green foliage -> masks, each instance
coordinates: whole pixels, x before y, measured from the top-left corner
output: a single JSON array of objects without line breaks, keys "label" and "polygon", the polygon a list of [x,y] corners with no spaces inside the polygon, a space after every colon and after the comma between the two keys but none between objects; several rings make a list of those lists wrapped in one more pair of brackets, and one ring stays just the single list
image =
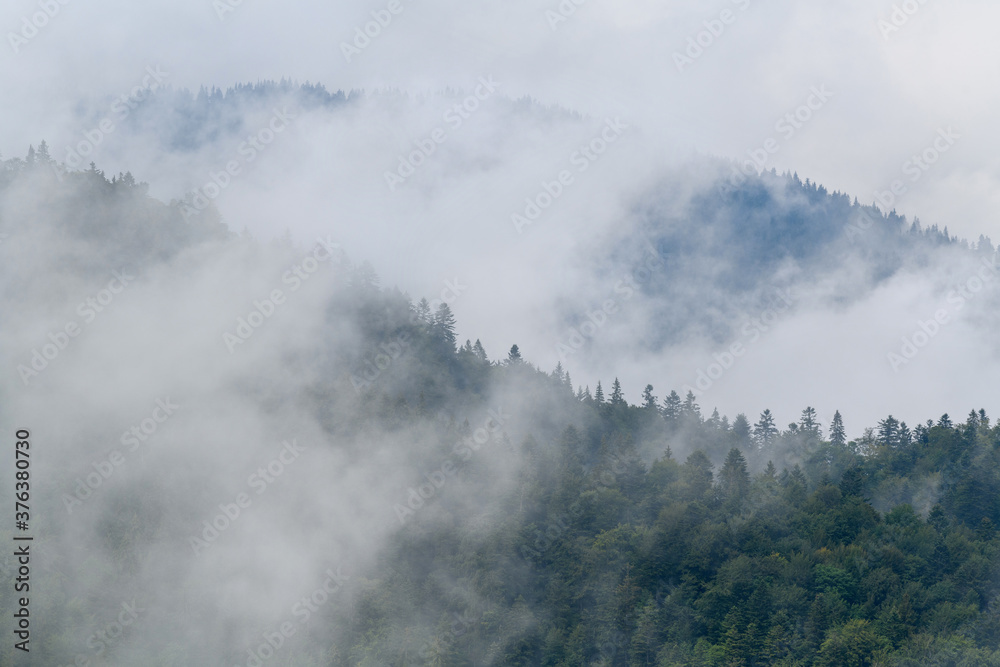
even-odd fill
[{"label": "green foliage", "polygon": [[[515,510],[495,517],[484,543],[463,540],[459,522],[449,524],[447,538],[439,532],[402,531],[400,558],[433,552],[416,571],[392,560],[384,565],[407,575],[409,591],[427,577],[446,577],[470,588],[489,611],[474,633],[444,654],[438,664],[468,664],[482,658],[498,664],[580,665],[843,666],[935,664],[997,664],[993,638],[1000,635],[1000,617],[987,604],[997,593],[993,566],[1000,547],[995,525],[1000,519],[1000,457],[997,428],[978,412],[964,424],[933,423],[907,438],[902,424],[889,417],[860,451],[847,444],[839,411],[825,441],[814,409],[806,408],[795,428],[779,432],[768,410],[753,428],[742,414],[729,426],[718,414],[704,421],[693,395],[684,400],[673,390],[659,407],[651,385],[646,386],[640,406],[626,403],[620,381],[614,380],[608,401],[599,382],[596,400],[566,390],[562,367],[546,375],[518,358],[517,364],[487,365],[484,387],[516,370],[532,401],[562,408],[550,427],[537,427],[521,452],[519,482],[512,496],[494,501]],[[416,604],[447,608],[447,596],[425,593]],[[354,640],[374,652],[360,626]],[[774,461],[796,461],[778,469]]]},{"label": "green foliage", "polygon": [[[617,377],[606,401],[602,384],[574,394],[563,367],[548,375],[531,366],[514,344],[502,362],[490,362],[480,341],[457,348],[453,312],[381,287],[370,265],[349,269],[349,288],[333,296],[328,308],[355,323],[361,346],[337,359],[346,368],[361,369],[390,341],[405,340],[408,349],[373,379],[354,384],[350,371],[318,380],[306,402],[326,427],[345,433],[418,429],[441,443],[435,464],[475,427],[497,395],[517,396],[524,431],[515,446],[505,435],[462,464],[426,510],[409,519],[373,562],[342,623],[329,622],[330,649],[321,662],[307,657],[293,664],[409,665],[674,665],[705,666],[1000,665],[1000,613],[995,562],[1000,552],[1000,430],[981,409],[957,425],[946,415],[911,430],[889,415],[856,443],[848,443],[839,411],[834,414],[827,439],[812,407],[784,433],[766,409],[754,426],[742,413],[731,422],[715,413],[706,421],[693,393],[668,392],[660,407],[649,384],[639,406],[630,405]],[[63,175],[68,183],[58,188],[45,146],[28,160],[4,163],[0,183],[5,187],[27,175],[59,193],[48,204],[72,222],[59,223],[76,237],[104,242],[101,256],[69,258],[86,270],[131,261],[166,259],[195,244],[242,242],[227,233],[211,206],[188,220],[184,203],[159,204],[127,173],[109,180],[96,169]],[[128,498],[101,525],[102,543],[117,571],[89,570],[92,577],[126,576],[145,565],[134,554],[162,528],[156,508]],[[54,596],[37,600],[53,626],[94,628],[102,619],[86,618],[83,602]],[[54,664],[86,639],[52,632],[50,644],[39,647],[39,660]],[[183,648],[169,646],[160,664],[193,664]],[[330,416],[333,403],[357,409]],[[11,657],[9,645],[0,651],[3,664]]]},{"label": "green foliage", "polygon": [[[648,384],[639,405],[628,404],[616,379],[607,400],[599,382],[596,399],[566,390],[562,367],[547,375],[513,354],[505,364],[483,366],[482,388],[517,377],[540,417],[521,450],[516,489],[492,502],[512,510],[497,514],[487,528],[488,540],[465,540],[458,517],[442,531],[402,530],[398,559],[384,563],[408,582],[387,581],[385,591],[418,589],[427,577],[460,582],[487,608],[475,631],[438,656],[438,664],[580,665],[845,666],[935,664],[996,664],[995,637],[1000,636],[1000,616],[987,604],[998,593],[993,564],[1000,550],[996,527],[1000,517],[1000,429],[978,412],[958,427],[945,420],[905,435],[904,424],[887,417],[859,450],[847,443],[839,411],[825,441],[814,409],[806,408],[796,427],[780,432],[768,410],[753,428],[742,414],[731,426],[717,414],[705,421],[694,398],[670,391],[661,407]],[[398,665],[382,644],[370,645],[362,623],[350,639],[363,653]],[[410,605],[446,610],[449,596],[425,589]],[[439,359],[413,371],[436,375],[452,353],[446,344]],[[460,366],[448,383],[470,384]],[[406,564],[417,554],[434,554],[415,568]],[[447,406],[456,398],[441,396],[436,406]],[[444,336],[431,325],[427,336]]]}]

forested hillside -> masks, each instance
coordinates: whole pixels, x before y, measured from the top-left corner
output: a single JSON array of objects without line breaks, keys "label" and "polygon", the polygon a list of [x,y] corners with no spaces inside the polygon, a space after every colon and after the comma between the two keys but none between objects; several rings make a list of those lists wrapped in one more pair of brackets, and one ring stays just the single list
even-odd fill
[{"label": "forested hillside", "polygon": [[[314,419],[324,440],[309,443],[345,462],[402,480],[359,522],[362,532],[387,526],[374,556],[350,563],[350,580],[336,604],[326,605],[298,640],[265,664],[291,665],[505,665],[724,666],[999,665],[1000,426],[982,406],[908,425],[888,415],[876,424],[855,424],[834,405],[803,406],[794,423],[781,424],[771,412],[722,416],[669,377],[649,377],[647,387],[624,387],[613,377],[582,387],[561,367],[542,372],[514,343],[507,351],[489,351],[473,336],[463,342],[452,309],[380,284],[375,267],[344,259],[325,278],[318,328],[296,322],[286,337],[249,337],[239,351],[249,362],[235,371],[226,365],[216,389],[200,369],[231,358],[203,310],[182,319],[185,332],[204,326],[212,351],[178,399],[191,412],[224,396],[270,419],[289,405]],[[203,293],[218,291],[217,309],[231,305],[227,290],[255,272],[268,272],[299,252],[288,240],[262,243],[228,232],[213,208],[189,220],[178,203],[157,203],[129,173],[108,178],[96,168],[68,174],[54,168],[44,147],[0,169],[2,252],[53,244],[49,267],[89,285],[104,268],[127,260],[168,287],[234,254],[222,281],[198,283]],[[232,471],[169,453],[187,440],[164,435],[155,464],[131,460],[137,472],[107,482],[114,489],[67,518],[60,492],[80,473],[62,459],[52,466],[55,490],[42,501],[41,542],[73,544],[83,525],[96,527],[76,559],[49,571],[79,587],[72,594],[44,588],[37,597],[38,657],[68,665],[102,615],[124,596],[140,595],[157,551],[170,543],[187,557],[189,535],[219,498],[186,508],[208,485],[184,487],[193,467],[209,481]],[[226,664],[249,664],[246,645],[266,631],[195,634],[190,609],[235,614],[230,599],[175,603],[150,605],[156,640],[117,643],[106,655],[125,664],[197,664],[207,654]],[[785,217],[761,213],[751,224],[772,229],[786,254],[808,261],[817,242],[843,236],[842,223],[860,210],[842,196],[786,176],[782,186],[804,194],[809,216],[793,206]],[[941,232],[922,232],[889,217],[879,261],[888,266],[915,259],[927,246],[958,243]],[[763,211],[768,191],[755,183],[702,204],[702,217],[733,225],[741,198]],[[331,516],[349,516],[359,499],[348,496],[335,502],[293,506],[316,540]],[[673,228],[663,224],[658,247],[684,256],[729,246],[725,236],[689,250]],[[140,277],[133,317],[139,324],[165,298]],[[24,301],[45,278],[22,267],[21,278],[5,287],[9,304]],[[745,248],[729,257],[738,273],[780,258]],[[79,429],[82,466],[106,448],[94,430]],[[170,584],[188,592],[207,580],[169,566]],[[308,464],[335,492],[342,468]],[[265,500],[276,503],[301,488],[276,485]],[[223,438],[215,432],[199,446],[207,458]],[[987,238],[966,252],[994,252]],[[86,356],[79,347],[68,350],[59,362]],[[18,256],[8,255],[7,276],[17,273]]]},{"label": "forested hillside", "polygon": [[[386,311],[416,315],[410,324],[371,330],[379,341],[403,334],[413,347],[405,366],[387,371],[400,380],[353,378],[363,392],[357,403],[363,421],[404,425],[434,418],[442,446],[393,509],[401,527],[366,580],[350,616],[341,619],[349,633],[330,649],[336,664],[545,665],[1000,665],[1000,608],[996,606],[1000,511],[1000,429],[983,410],[972,410],[964,421],[944,415],[911,427],[889,416],[848,442],[839,411],[824,426],[813,407],[805,407],[798,421],[782,427],[767,410],[756,418],[705,416],[693,397],[646,387],[641,406],[624,401],[619,383],[575,391],[565,371],[539,372],[515,350],[492,362],[476,341],[455,349],[454,326],[447,305],[434,313],[387,294],[371,295]],[[474,433],[478,424],[450,419],[456,408],[499,384],[518,387],[533,431],[520,440]],[[500,464],[477,453],[481,447],[496,459],[516,461],[516,482],[483,505],[466,500],[491,488],[490,475]],[[454,459],[451,471],[439,464]]]}]

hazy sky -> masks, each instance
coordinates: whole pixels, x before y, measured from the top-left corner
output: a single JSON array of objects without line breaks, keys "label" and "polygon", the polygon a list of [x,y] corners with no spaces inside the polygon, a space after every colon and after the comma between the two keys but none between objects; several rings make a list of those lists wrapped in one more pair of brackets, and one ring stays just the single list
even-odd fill
[{"label": "hazy sky", "polygon": [[[527,95],[597,116],[623,115],[640,124],[663,152],[699,151],[732,158],[761,147],[769,136],[779,140],[780,149],[768,162],[868,200],[902,176],[903,162],[932,145],[938,128],[952,127],[962,139],[911,187],[898,208],[967,235],[1000,232],[991,212],[996,201],[998,138],[992,130],[1000,92],[989,80],[1000,61],[1000,46],[991,35],[1000,7],[985,0],[898,3],[851,0],[830,4],[721,0],[713,2],[564,1],[574,12],[562,22],[558,2],[489,0],[477,3],[400,0],[402,11],[349,63],[340,48],[388,2],[274,4],[247,0],[234,7],[209,0],[131,3],[100,0],[52,5],[58,9],[33,38],[12,46],[11,39],[45,3],[11,0],[0,11],[5,43],[0,61],[0,89],[6,91],[0,148],[6,156],[23,154],[28,140],[57,136],[79,97],[102,92],[115,97],[140,82],[146,65],[161,67],[175,86],[220,85],[286,76],[321,82],[333,89],[395,87],[416,93],[467,84],[492,73],[509,96]],[[834,95],[790,139],[774,128],[777,121],[806,102],[811,87],[825,85]],[[704,51],[679,69],[675,58],[704,32]]]},{"label": "hazy sky", "polygon": [[[905,3],[846,1],[832,5],[734,0],[710,2],[488,1],[477,3],[402,0],[389,12],[389,1],[277,4],[246,0],[237,6],[209,0],[142,3],[69,1],[48,19],[37,1],[15,0],[0,10],[5,39],[0,72],[5,97],[0,149],[5,157],[24,154],[28,143],[47,138],[57,159],[93,125],[81,117],[81,99],[96,108],[140,85],[151,67],[175,87],[221,86],[284,77],[322,83],[330,89],[397,89],[417,96],[450,88],[473,90],[482,76],[494,78],[506,98],[526,96],[584,114],[583,120],[545,123],[492,107],[451,134],[438,159],[396,192],[388,192],[382,174],[437,125],[447,104],[429,97],[404,108],[368,108],[356,115],[299,119],[261,163],[215,201],[230,225],[267,239],[288,229],[303,243],[330,232],[358,259],[371,259],[386,283],[432,299],[455,279],[468,286],[454,302],[462,337],[482,337],[494,359],[516,341],[542,368],[554,367],[561,323],[553,322],[552,300],[569,293],[596,303],[614,286],[581,282],[593,267],[573,264],[599,251],[632,194],[648,186],[655,171],[699,154],[742,159],[766,155],[766,167],[789,170],[870,203],[898,179],[907,189],[891,203],[898,211],[975,240],[982,232],[1000,240],[996,210],[1000,135],[993,130],[1000,93],[989,77],[1000,63],[1000,46],[989,32],[1000,16],[1000,6],[983,1]],[[970,374],[946,372],[923,359],[900,375],[884,359],[927,313],[927,302],[915,297],[905,309],[894,292],[881,292],[859,310],[795,322],[764,342],[703,401],[730,413],[782,407],[780,422],[792,421],[801,402],[816,403],[822,415],[857,399],[855,429],[905,405],[910,419],[923,418],[949,397],[963,413],[980,390],[978,354],[960,363]],[[225,144],[195,156],[166,156],[111,134],[94,156],[110,172],[127,169],[153,184],[153,194],[167,200],[199,185],[234,152]],[[617,116],[630,126],[619,144],[538,224],[516,235],[508,218],[564,167],[572,151]],[[634,359],[624,339],[616,356],[568,365],[582,383],[620,372],[633,402],[646,381],[680,387],[713,357],[712,347],[666,360]],[[845,363],[814,351],[820,339],[827,350],[855,337],[862,341]],[[775,359],[794,366],[783,379],[758,392],[762,369],[777,369]],[[969,349],[968,339],[950,331],[954,345],[936,344],[946,358]],[[386,24],[368,43],[356,40],[358,31],[379,18]],[[931,394],[913,389],[942,378],[955,385]],[[823,326],[822,317],[832,317],[839,327]],[[344,44],[362,47],[345,57]]]}]

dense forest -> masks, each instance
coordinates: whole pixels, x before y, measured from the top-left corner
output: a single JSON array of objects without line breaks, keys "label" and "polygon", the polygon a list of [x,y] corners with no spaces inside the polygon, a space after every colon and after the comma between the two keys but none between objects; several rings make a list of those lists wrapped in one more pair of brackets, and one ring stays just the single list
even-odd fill
[{"label": "dense forest", "polygon": [[[396,526],[377,559],[354,571],[344,604],[324,608],[307,645],[284,652],[267,663],[289,665],[757,666],[1000,665],[1000,612],[997,563],[1000,548],[1000,425],[977,405],[965,417],[942,415],[911,426],[889,415],[874,425],[854,425],[833,406],[803,407],[797,421],[781,426],[772,414],[724,416],[671,388],[673,379],[650,377],[635,405],[614,377],[590,387],[575,385],[562,365],[547,373],[526,359],[517,345],[492,358],[479,340],[459,341],[453,310],[381,285],[373,266],[344,260],[336,275],[342,282],[326,305],[329,327],[308,356],[286,355],[287,373],[311,378],[293,395],[276,378],[252,377],[236,388],[267,411],[283,401],[300,401],[330,435],[327,446],[364,449],[365,434],[419,433],[434,443],[413,462],[412,483],[386,504],[383,518]],[[228,232],[212,207],[191,221],[181,214],[181,202],[156,203],[130,173],[108,178],[97,169],[62,174],[42,147],[0,169],[0,187],[7,202],[23,200],[27,177],[56,193],[38,205],[55,228],[82,241],[57,258],[82,277],[119,259],[165,264],[198,244],[236,245],[262,254],[291,252],[286,240],[265,244]],[[146,500],[110,506],[101,536],[109,569],[127,576],[160,527]],[[40,655],[66,661],[78,639],[68,628],[87,626],[88,611],[53,597],[44,609]],[[956,243],[946,234],[893,223],[900,242],[885,253],[905,253],[915,237],[937,245]],[[787,175],[786,182],[850,216],[849,200]],[[144,664],[199,664],[173,641],[170,655],[141,653]],[[353,321],[362,344],[345,346],[333,333],[340,321]],[[727,193],[712,206],[730,207],[734,197],[763,198],[760,181],[739,194]],[[246,664],[246,648],[234,644],[225,664]],[[5,208],[0,231],[14,236],[18,222]],[[778,232],[793,253],[806,253],[791,235]]]},{"label": "dense forest", "polygon": [[[838,411],[825,429],[813,408],[805,407],[799,420],[781,429],[766,409],[758,418],[704,416],[694,397],[670,391],[661,401],[647,385],[641,405],[628,404],[619,383],[575,390],[561,367],[545,374],[522,359],[516,346],[500,361],[491,362],[478,341],[455,348],[454,321],[446,304],[430,314],[424,302],[409,307],[416,321],[404,327],[414,349],[396,392],[360,378],[362,420],[437,419],[444,459],[455,442],[477,449],[473,425],[448,419],[457,394],[477,394],[493,383],[512,382],[531,395],[537,432],[516,443],[500,434],[481,444],[518,460],[517,485],[492,501],[471,537],[462,493],[436,492],[431,474],[394,508],[402,527],[353,609],[348,636],[330,650],[336,664],[385,665],[983,665],[1000,664],[1000,610],[996,605],[1000,510],[1000,431],[984,410],[972,410],[964,421],[943,416],[912,427],[889,416],[850,441]],[[469,486],[486,485],[490,469],[471,454],[456,467]],[[434,630],[407,626],[405,619],[428,615],[440,618]],[[406,314],[409,304],[382,294],[386,309]],[[473,589],[480,604],[470,609],[457,590]],[[572,415],[564,423],[547,423],[546,414]],[[434,515],[421,509],[438,501]]]}]

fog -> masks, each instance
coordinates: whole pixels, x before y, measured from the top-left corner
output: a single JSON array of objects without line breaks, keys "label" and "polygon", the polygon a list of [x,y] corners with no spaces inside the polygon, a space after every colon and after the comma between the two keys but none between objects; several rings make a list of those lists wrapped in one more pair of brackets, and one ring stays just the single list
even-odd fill
[{"label": "fog", "polygon": [[[987,35],[999,9],[983,0],[923,5],[896,26],[892,2],[845,2],[831,8],[739,0],[708,3],[402,2],[394,15],[381,2],[287,7],[250,2],[40,3],[17,0],[0,9],[8,45],[0,61],[2,157],[21,157],[44,138],[57,166],[17,179],[0,200],[2,422],[8,433],[30,426],[40,483],[39,576],[58,583],[40,597],[39,619],[60,629],[54,655],[68,664],[74,653],[126,666],[169,653],[204,664],[247,664],[247,651],[287,620],[300,634],[276,660],[329,660],[330,640],[295,604],[330,582],[317,613],[335,635],[351,625],[354,600],[379,583],[378,562],[403,525],[409,493],[454,456],[461,427],[490,430],[490,445],[412,520],[429,531],[457,523],[475,541],[532,456],[525,439],[559,434],[574,415],[535,397],[516,374],[487,388],[484,402],[446,392],[452,409],[372,427],[356,379],[379,348],[393,359],[376,381],[414,405],[441,388],[413,386],[407,343],[373,338],[354,272],[367,261],[385,290],[452,307],[459,344],[479,339],[494,362],[516,344],[527,362],[549,372],[560,362],[577,387],[621,381],[627,400],[638,404],[643,389],[693,391],[703,412],[754,417],[768,407],[781,428],[812,405],[825,427],[838,409],[852,439],[890,414],[911,424],[997,407],[999,273],[991,238],[998,239],[997,91],[987,83],[999,48]],[[855,208],[798,249],[786,233],[757,239],[751,219],[825,207],[782,185],[786,173],[871,206],[950,231],[964,242],[885,248],[882,233],[858,228]],[[105,212],[78,214],[65,190],[87,197],[80,173],[92,162],[109,177],[127,172],[184,215],[126,239]],[[739,167],[771,208],[746,200],[747,219],[703,204]],[[106,655],[87,641],[131,601],[146,610]],[[470,587],[440,575],[464,610],[484,611]],[[356,42],[355,28],[389,15],[376,37]],[[262,81],[288,81],[247,95],[221,91]],[[331,98],[294,92],[306,82],[324,86]],[[413,620],[431,635],[438,618]],[[757,242],[776,250],[758,262]]]}]

